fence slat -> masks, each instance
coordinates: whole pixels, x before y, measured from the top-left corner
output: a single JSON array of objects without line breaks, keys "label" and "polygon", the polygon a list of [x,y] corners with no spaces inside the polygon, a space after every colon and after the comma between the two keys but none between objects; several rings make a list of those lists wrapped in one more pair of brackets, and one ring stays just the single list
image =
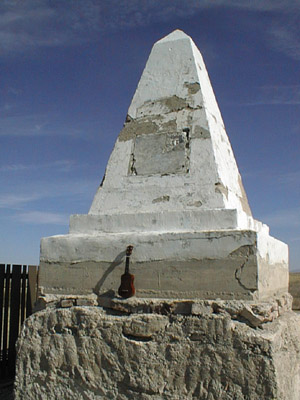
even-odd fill
[{"label": "fence slat", "polygon": [[7,373],[8,351],[7,353],[8,345],[8,337],[9,315],[9,304],[10,284],[11,266],[9,263],[6,267],[5,278],[5,286],[4,307],[4,311],[3,332],[3,341],[2,348],[3,360],[2,367],[3,365],[3,369],[2,371],[5,378],[7,374]]},{"label": "fence slat", "polygon": [[5,268],[5,264],[0,264],[0,362],[2,363],[3,358],[2,349],[3,349],[2,345],[3,341],[2,342],[3,326],[3,317],[4,297],[4,288]]},{"label": "fence slat", "polygon": [[20,315],[21,325],[22,325],[25,319],[26,301],[26,289],[27,271],[27,266],[25,265],[22,266],[21,286],[21,302]]},{"label": "fence slat", "polygon": [[9,331],[9,352],[8,356],[9,362],[8,361],[9,369],[9,374],[12,375],[14,374],[16,351],[15,347],[16,341],[18,337],[19,332],[20,316],[20,299],[21,277],[21,265],[13,265],[12,274],[11,290],[10,299],[10,324]]},{"label": "fence slat", "polygon": [[25,318],[31,315],[33,307],[37,297],[38,267],[35,266],[0,264],[0,379],[13,379],[15,372],[16,351],[15,346],[21,328]]}]

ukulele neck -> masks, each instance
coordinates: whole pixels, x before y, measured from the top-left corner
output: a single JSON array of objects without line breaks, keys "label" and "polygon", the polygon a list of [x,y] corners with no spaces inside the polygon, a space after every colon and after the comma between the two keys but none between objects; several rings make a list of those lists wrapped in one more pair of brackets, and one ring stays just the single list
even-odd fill
[{"label": "ukulele neck", "polygon": [[125,270],[125,274],[128,275],[129,273],[129,267],[130,257],[132,253],[133,247],[134,246],[130,245],[128,247],[127,245],[126,252],[126,257]]},{"label": "ukulele neck", "polygon": [[125,274],[128,275],[129,273],[129,268],[130,256],[127,256],[126,254],[126,259],[125,270]]}]

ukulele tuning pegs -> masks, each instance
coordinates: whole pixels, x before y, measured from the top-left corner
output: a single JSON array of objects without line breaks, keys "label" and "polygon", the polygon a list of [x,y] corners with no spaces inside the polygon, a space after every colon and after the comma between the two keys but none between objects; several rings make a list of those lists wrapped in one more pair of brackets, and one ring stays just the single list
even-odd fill
[{"label": "ukulele tuning pegs", "polygon": [[132,253],[133,249],[133,245],[129,245],[128,247],[127,245],[126,252],[126,256],[130,256]]}]

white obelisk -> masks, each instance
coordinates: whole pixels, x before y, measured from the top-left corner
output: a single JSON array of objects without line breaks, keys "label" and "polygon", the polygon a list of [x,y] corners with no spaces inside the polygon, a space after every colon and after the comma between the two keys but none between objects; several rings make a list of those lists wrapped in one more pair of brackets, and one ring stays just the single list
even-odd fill
[{"label": "white obelisk", "polygon": [[190,37],[177,29],[154,45],[130,106],[124,127],[120,133],[108,163],[104,179],[96,194],[88,215],[71,215],[69,234],[41,239],[41,261],[40,284],[44,293],[85,293],[94,292],[104,294],[112,290],[117,291],[123,269],[124,253],[127,245],[134,244],[131,269],[135,275],[136,295],[140,297],[185,298],[264,298],[288,291],[288,246],[268,235],[268,227],[253,219],[235,160],[201,54]]}]

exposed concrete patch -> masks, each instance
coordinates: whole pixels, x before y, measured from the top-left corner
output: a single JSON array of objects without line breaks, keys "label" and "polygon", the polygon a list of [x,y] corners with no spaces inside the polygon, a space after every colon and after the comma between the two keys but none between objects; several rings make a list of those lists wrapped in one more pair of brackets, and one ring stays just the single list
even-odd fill
[{"label": "exposed concrete patch", "polygon": [[168,202],[170,200],[170,196],[169,195],[166,195],[162,196],[158,198],[153,199],[152,202],[153,203]]},{"label": "exposed concrete patch", "polygon": [[199,200],[198,200],[191,202],[187,203],[188,206],[199,207],[203,206],[202,205],[202,202]]},{"label": "exposed concrete patch", "polygon": [[174,95],[174,96],[164,99],[160,100],[160,101],[162,104],[167,106],[169,110],[169,112],[179,111],[183,109],[188,107],[188,104],[187,100],[183,98],[179,98],[178,96]]},{"label": "exposed concrete patch", "polygon": [[243,245],[238,248],[230,253],[230,256],[233,257],[241,257],[246,258],[246,260],[251,256],[255,255],[255,247],[252,245]]},{"label": "exposed concrete patch", "polygon": [[162,123],[161,127],[163,131],[170,132],[177,132],[177,121],[178,120],[174,119],[167,122]]},{"label": "exposed concrete patch", "polygon": [[[249,285],[249,283],[251,284],[251,281],[249,282],[249,275],[248,271],[246,271],[248,259],[244,261],[240,267],[236,269],[235,273],[235,277],[238,282],[242,288],[249,291],[254,291],[257,286],[257,277],[256,270],[253,274],[253,268],[250,272],[250,273],[253,277],[253,285]],[[246,284],[246,286],[243,282],[243,278]],[[245,277],[246,274],[246,279]]]},{"label": "exposed concrete patch", "polygon": [[215,191],[221,193],[225,195],[228,200],[228,188],[221,183],[222,182],[218,182],[216,183],[215,184]]},{"label": "exposed concrete patch", "polygon": [[[170,174],[187,173],[189,169],[189,136],[188,132],[173,132],[171,133],[157,133],[154,135],[140,135],[135,138],[134,151],[133,149],[134,171],[134,175],[146,175],[161,174],[159,175]],[[132,170],[133,162],[131,162],[130,170]]]},{"label": "exposed concrete patch", "polygon": [[197,93],[198,91],[199,93],[200,87],[200,86],[199,82],[194,82],[196,83],[185,83],[185,85],[188,89],[188,93],[193,95]]},{"label": "exposed concrete patch", "polygon": [[185,109],[189,110],[193,110],[202,109],[202,106],[199,105],[195,106],[188,100],[184,98],[173,95],[174,96],[160,98],[154,101],[146,101],[143,105],[139,107],[139,115],[144,116],[154,115],[165,114],[176,112],[178,112]]},{"label": "exposed concrete patch", "polygon": [[121,141],[126,141],[134,138],[138,135],[148,134],[155,133],[158,131],[158,125],[153,121],[152,121],[140,119],[138,120],[131,120],[130,122],[126,122],[124,126],[119,135],[118,140]]},{"label": "exposed concrete patch", "polygon": [[209,130],[206,129],[198,125],[197,124],[194,128],[193,133],[193,138],[197,138],[208,139],[211,137]]}]

